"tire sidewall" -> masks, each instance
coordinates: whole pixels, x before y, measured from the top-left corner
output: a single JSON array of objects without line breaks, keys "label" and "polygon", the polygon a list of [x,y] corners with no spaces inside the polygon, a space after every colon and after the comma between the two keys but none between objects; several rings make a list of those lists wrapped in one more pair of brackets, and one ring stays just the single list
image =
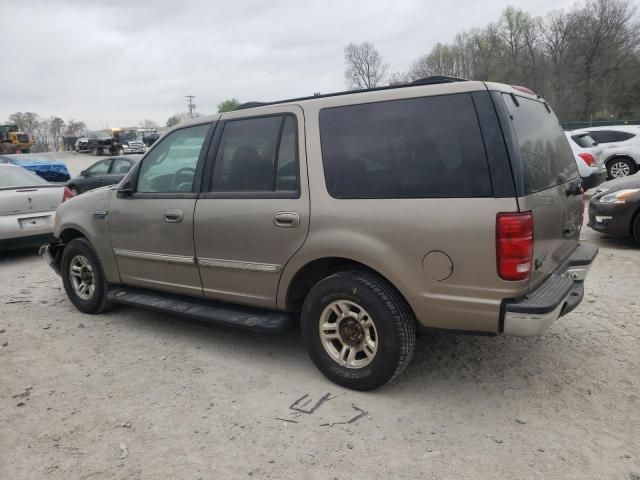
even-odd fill
[{"label": "tire sidewall", "polygon": [[[329,379],[343,386],[356,389],[370,389],[385,383],[394,376],[401,353],[400,338],[394,324],[393,317],[398,314],[392,305],[386,302],[369,287],[363,283],[359,284],[352,279],[336,276],[331,276],[320,282],[312,289],[304,303],[301,318],[302,334],[313,362]],[[378,338],[378,348],[374,360],[364,367],[357,369],[347,368],[334,361],[325,350],[320,339],[319,330],[320,316],[327,305],[336,300],[347,300],[357,304],[366,310],[374,323]]]},{"label": "tire sidewall", "polygon": [[[85,313],[95,313],[103,308],[106,291],[104,277],[101,266],[94,251],[86,241],[79,239],[71,241],[64,250],[61,261],[61,274],[64,288],[69,299],[77,309]],[[76,293],[71,283],[69,271],[69,265],[71,261],[77,255],[83,255],[89,262],[94,272],[95,289],[91,298],[87,300],[81,299]]]}]

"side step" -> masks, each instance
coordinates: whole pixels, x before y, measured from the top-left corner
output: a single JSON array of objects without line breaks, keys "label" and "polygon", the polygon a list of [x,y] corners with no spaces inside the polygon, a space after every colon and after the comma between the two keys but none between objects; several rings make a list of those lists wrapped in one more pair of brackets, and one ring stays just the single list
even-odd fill
[{"label": "side step", "polygon": [[262,333],[280,333],[289,328],[292,323],[291,315],[287,313],[264,309],[243,306],[203,299],[136,288],[118,286],[109,290],[107,295],[108,299],[114,302],[187,317],[202,321],[240,328]]}]

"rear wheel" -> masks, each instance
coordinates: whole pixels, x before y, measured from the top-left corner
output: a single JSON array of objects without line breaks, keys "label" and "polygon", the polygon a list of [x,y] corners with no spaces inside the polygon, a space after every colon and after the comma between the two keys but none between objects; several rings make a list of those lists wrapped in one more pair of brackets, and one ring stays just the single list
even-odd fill
[{"label": "rear wheel", "polygon": [[119,148],[117,152],[119,156],[120,155],[121,156],[125,154],[124,150],[123,148]]},{"label": "rear wheel", "polygon": [[635,163],[631,160],[627,158],[615,158],[609,161],[607,166],[608,174],[610,178],[619,178],[631,175],[636,172],[636,167]]},{"label": "rear wheel", "polygon": [[357,390],[371,390],[385,384],[400,375],[412,358],[415,347],[415,321],[409,307],[397,291],[381,277],[367,272],[352,271],[337,273],[324,279],[314,286],[305,299],[301,316],[303,336],[312,360],[324,375],[337,384]]},{"label": "rear wheel", "polygon": [[101,153],[102,152],[98,150],[100,149],[94,148],[93,147],[92,152],[93,156],[99,156]]},{"label": "rear wheel", "polygon": [[61,264],[61,273],[64,287],[70,301],[81,311],[85,313],[100,313],[110,306],[106,296],[107,290],[107,284],[100,261],[87,240],[82,237],[71,241],[66,247],[63,252]]}]

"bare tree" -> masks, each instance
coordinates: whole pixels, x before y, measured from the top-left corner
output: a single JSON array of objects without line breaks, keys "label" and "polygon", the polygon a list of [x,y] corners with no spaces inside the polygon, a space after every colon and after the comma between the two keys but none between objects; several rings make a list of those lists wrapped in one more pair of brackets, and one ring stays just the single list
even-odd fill
[{"label": "bare tree", "polygon": [[409,72],[396,72],[391,74],[388,79],[388,83],[390,86],[394,86],[406,84],[411,82],[412,80]]},{"label": "bare tree", "polygon": [[139,126],[142,128],[158,128],[158,124],[152,120],[148,119],[145,119],[139,122]]},{"label": "bare tree", "polygon": [[51,136],[52,146],[55,151],[59,151],[61,146],[63,132],[65,128],[65,124],[64,120],[59,117],[51,117],[49,120],[49,132]]},{"label": "bare tree", "polygon": [[389,65],[384,64],[380,54],[370,42],[364,42],[357,44],[351,42],[344,48],[345,61],[347,68],[345,72],[345,81],[348,88],[352,90],[364,89],[378,87],[381,83]]},{"label": "bare tree", "polygon": [[67,124],[65,131],[65,136],[72,137],[80,137],[86,135],[87,131],[87,127],[85,123],[81,121],[75,121],[74,119],[70,119]]}]

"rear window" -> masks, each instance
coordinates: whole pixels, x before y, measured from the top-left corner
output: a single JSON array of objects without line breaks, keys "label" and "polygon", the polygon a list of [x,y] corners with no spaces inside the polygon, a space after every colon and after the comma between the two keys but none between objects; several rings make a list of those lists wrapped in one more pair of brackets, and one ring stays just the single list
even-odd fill
[{"label": "rear window", "polygon": [[406,198],[485,197],[492,196],[491,184],[484,147],[473,103],[470,94],[454,94],[451,95],[398,100],[323,109],[320,113],[320,135],[326,186],[330,195],[336,198]]},{"label": "rear window", "polygon": [[566,182],[578,176],[577,166],[571,148],[555,114],[542,101],[506,94],[502,94],[510,115],[521,154],[525,195],[545,190]]},{"label": "rear window", "polygon": [[591,148],[597,146],[598,142],[593,137],[588,134],[578,134],[571,137],[576,144],[582,148]]},{"label": "rear window", "polygon": [[34,186],[48,184],[48,182],[36,175],[19,167],[0,167],[0,188],[30,186]]}]

